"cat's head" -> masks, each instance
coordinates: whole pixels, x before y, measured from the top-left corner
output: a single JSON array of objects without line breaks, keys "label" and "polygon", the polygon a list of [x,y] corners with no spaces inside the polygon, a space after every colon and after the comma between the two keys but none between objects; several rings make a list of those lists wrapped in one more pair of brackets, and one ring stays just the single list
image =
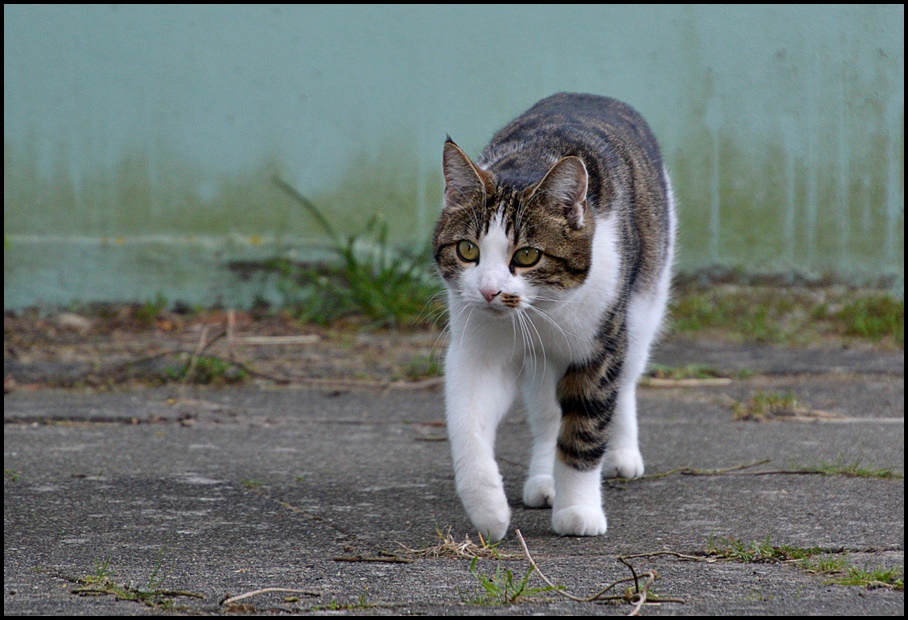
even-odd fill
[{"label": "cat's head", "polygon": [[524,183],[508,182],[474,164],[454,142],[449,139],[444,145],[443,164],[445,187],[443,210],[435,230],[433,243],[435,260],[448,288],[465,304],[502,316],[535,304],[558,300],[568,291],[582,284],[590,268],[595,221],[587,201],[587,171],[581,159],[574,156],[564,157],[552,164],[543,176]]}]

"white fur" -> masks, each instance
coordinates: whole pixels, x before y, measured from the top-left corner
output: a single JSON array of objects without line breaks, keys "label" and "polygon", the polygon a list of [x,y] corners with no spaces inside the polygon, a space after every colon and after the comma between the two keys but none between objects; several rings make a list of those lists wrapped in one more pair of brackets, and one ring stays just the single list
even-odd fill
[{"label": "white fur", "polygon": [[[503,229],[500,213],[479,243],[480,261],[466,266],[456,285],[448,287],[451,337],[446,359],[446,401],[448,433],[452,451],[457,491],[474,526],[492,541],[500,540],[506,533],[511,515],[494,454],[496,427],[510,408],[517,391],[522,390],[533,440],[532,453],[522,499],[528,507],[553,507],[552,523],[556,532],[563,535],[600,535],[606,531],[606,520],[601,503],[601,474],[634,478],[643,474],[643,461],[638,447],[635,385],[646,366],[650,345],[660,329],[670,281],[670,263],[665,266],[654,292],[649,295],[637,294],[629,301],[628,318],[629,345],[611,429],[609,448],[599,468],[583,473],[558,461],[555,445],[562,420],[556,397],[557,384],[571,362],[586,359],[593,351],[596,333],[604,313],[615,301],[621,265],[614,222],[607,218],[597,218],[591,270],[581,287],[561,293],[539,288],[507,269],[514,249]],[[499,291],[520,296],[521,302],[517,309],[503,305],[500,294],[487,303],[481,290]]]}]

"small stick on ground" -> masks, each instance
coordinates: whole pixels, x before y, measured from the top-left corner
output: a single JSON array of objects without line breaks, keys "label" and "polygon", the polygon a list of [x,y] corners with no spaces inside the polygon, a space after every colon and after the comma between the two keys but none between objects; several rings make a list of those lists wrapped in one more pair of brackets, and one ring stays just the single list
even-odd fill
[{"label": "small stick on ground", "polygon": [[[596,594],[583,598],[572,595],[554,584],[541,570],[529,552],[527,545],[519,529],[515,531],[525,556],[534,570],[544,582],[556,592],[569,599],[578,602],[591,602],[599,600],[625,600],[635,605],[629,616],[637,615],[642,607],[648,601],[648,589],[659,576],[654,570],[648,570],[643,575],[648,579],[641,588],[639,584],[639,578],[633,567],[625,560],[629,557],[638,557],[647,554],[638,554],[638,556],[618,556],[618,560],[631,570],[632,576],[614,581]],[[635,592],[631,594],[603,596],[617,584],[635,582]],[[650,602],[673,602],[684,603],[682,599],[659,598]]]},{"label": "small stick on ground", "polygon": [[412,560],[400,557],[396,555],[378,556],[371,557],[370,556],[338,556],[333,558],[333,561],[340,562],[349,562],[353,563],[358,562],[397,563],[412,563]]},{"label": "small stick on ground", "polygon": [[270,587],[248,592],[222,600],[219,605],[225,605],[232,604],[244,599],[260,594],[272,592],[279,592],[301,594],[312,596],[321,596],[321,593],[304,590],[284,588]]}]

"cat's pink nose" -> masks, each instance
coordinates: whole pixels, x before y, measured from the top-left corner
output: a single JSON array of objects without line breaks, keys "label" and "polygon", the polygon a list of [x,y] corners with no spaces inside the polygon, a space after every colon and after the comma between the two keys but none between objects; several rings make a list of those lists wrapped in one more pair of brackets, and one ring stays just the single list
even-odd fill
[{"label": "cat's pink nose", "polygon": [[481,289],[480,292],[487,302],[491,303],[494,297],[495,297],[501,293],[501,290],[495,291],[491,289]]}]

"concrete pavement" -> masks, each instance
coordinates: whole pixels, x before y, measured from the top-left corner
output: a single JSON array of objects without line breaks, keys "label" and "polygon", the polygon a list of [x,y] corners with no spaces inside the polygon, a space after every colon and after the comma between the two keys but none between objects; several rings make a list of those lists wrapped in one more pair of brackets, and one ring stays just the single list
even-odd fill
[{"label": "concrete pavement", "polygon": [[[467,559],[421,557],[406,551],[439,545],[438,531],[449,531],[454,540],[477,539],[456,497],[443,420],[442,395],[436,390],[244,386],[220,389],[193,389],[175,404],[176,387],[102,394],[51,390],[17,391],[4,396],[4,614],[127,615],[268,610],[362,614],[627,614],[632,606],[574,602],[550,592],[504,605],[483,606],[481,586]],[[783,349],[676,340],[662,344],[654,361],[675,367],[695,363],[753,373],[728,384],[640,388],[641,441],[648,477],[634,481],[606,481],[603,494],[610,530],[601,538],[562,538],[552,534],[549,512],[519,505],[530,435],[520,410],[511,413],[499,431],[498,455],[513,511],[512,530],[497,549],[505,559],[483,558],[473,570],[492,576],[500,567],[521,578],[529,569],[513,530],[519,527],[537,564],[550,579],[582,597],[631,574],[617,555],[671,551],[707,559],[708,545],[724,539],[827,550],[817,555],[864,569],[904,566],[904,479],[802,473],[820,463],[835,466],[854,464],[904,473],[904,354],[835,349]],[[644,614],[904,614],[904,593],[890,588],[839,585],[794,563],[691,560],[662,554],[629,560],[639,573],[656,569],[655,593],[685,602],[644,606]],[[794,394],[806,414],[762,422],[734,421],[730,405],[756,392]],[[225,606],[222,599],[265,588],[286,588],[303,592],[264,592]],[[116,599],[115,585],[126,599],[132,590],[159,591],[148,602]],[[768,460],[758,466],[718,475],[689,475]],[[529,587],[545,585],[533,575]]]}]

